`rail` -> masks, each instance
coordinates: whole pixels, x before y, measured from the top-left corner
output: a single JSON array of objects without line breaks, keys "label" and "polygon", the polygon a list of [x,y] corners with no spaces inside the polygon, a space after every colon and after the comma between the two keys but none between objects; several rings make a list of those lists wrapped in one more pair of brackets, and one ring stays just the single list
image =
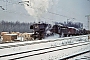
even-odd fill
[{"label": "rail", "polygon": [[[84,47],[84,46],[88,46],[89,47],[90,46],[90,42],[83,42],[83,43],[72,44],[72,45],[57,46],[58,47],[44,48],[44,49],[29,50],[29,51],[25,51],[25,52],[13,53],[13,54],[2,55],[2,56],[0,56],[0,58],[2,59],[2,58],[5,59],[5,58],[8,58],[10,60],[24,59],[29,57],[32,57],[33,56],[34,57],[35,56],[43,55],[48,53],[48,54],[54,52],[60,51],[60,52],[63,51],[64,52],[64,50],[74,49],[73,48],[76,49],[76,48],[79,48],[78,50],[79,51],[80,49],[83,49],[78,47]],[[88,52],[88,51],[90,51],[90,49],[86,49],[85,47],[84,50],[81,50],[81,52],[78,52],[76,54],[74,53],[75,55],[69,55],[67,52],[68,56],[67,55],[66,56],[63,56],[61,57],[62,59],[59,60],[68,59],[74,56],[85,53],[86,51]],[[10,58],[10,57],[13,57],[13,58]],[[89,50],[87,51],[87,50]],[[84,52],[83,52],[84,51]],[[64,53],[65,54],[65,53]],[[63,55],[63,54],[62,54]],[[61,55],[60,55],[61,56]]]},{"label": "rail", "polygon": [[[72,36],[72,37],[57,38],[57,39],[47,39],[47,40],[35,40],[35,41],[15,42],[15,43],[5,43],[5,44],[0,44],[0,49],[4,49],[4,48],[19,47],[19,46],[33,45],[33,44],[48,43],[48,42],[56,42],[56,41],[60,41],[61,42],[61,45],[65,45],[65,44],[73,44],[73,43],[83,42],[83,41],[88,41],[88,36],[87,35],[81,35],[81,36]],[[51,44],[51,46],[53,46],[59,43]],[[59,44],[60,44],[60,43]]]},{"label": "rail", "polygon": [[[88,36],[86,35],[80,35],[82,36],[77,36],[67,37],[54,39],[44,40],[40,40],[30,41],[20,42],[14,43],[10,43],[0,44],[0,58],[1,60],[5,59],[3,60],[7,59],[5,60],[10,59],[8,60],[12,59],[10,60],[15,59],[22,59],[26,58],[26,59],[32,56],[34,57],[38,56],[42,56],[42,55],[49,56],[45,54],[47,54],[48,54],[55,55],[50,53],[52,53],[59,52],[61,54],[62,54],[62,57],[60,54],[59,58],[63,57],[63,56],[67,56],[65,55],[63,55],[62,52],[61,51],[65,52],[63,51],[65,50],[69,51],[73,49],[75,50],[76,48],[79,52],[80,48],[82,51],[86,51],[86,49],[89,50],[88,46],[89,48],[90,44],[90,41],[89,43]],[[70,52],[67,54],[69,55],[72,53]],[[71,52],[74,53],[74,52],[75,51]],[[57,56],[58,53],[56,54]],[[76,50],[75,52],[77,52]]]},{"label": "rail", "polygon": [[70,56],[60,59],[58,60],[67,60],[71,58],[73,58],[80,55],[85,54],[90,52],[90,50],[86,51],[80,53],[74,54]]}]

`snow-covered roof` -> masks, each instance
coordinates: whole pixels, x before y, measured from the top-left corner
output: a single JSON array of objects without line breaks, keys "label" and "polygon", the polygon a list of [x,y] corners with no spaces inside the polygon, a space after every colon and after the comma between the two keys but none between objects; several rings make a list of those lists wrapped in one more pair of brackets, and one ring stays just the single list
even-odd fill
[{"label": "snow-covered roof", "polygon": [[74,27],[67,27],[70,28],[76,28]]},{"label": "snow-covered roof", "polygon": [[18,35],[16,34],[4,34],[7,35],[12,35],[10,36],[14,35]]},{"label": "snow-covered roof", "polygon": [[74,27],[69,27],[67,28],[72,28],[78,30],[80,30]]},{"label": "snow-covered roof", "polygon": [[58,24],[59,26],[63,26],[64,25]]},{"label": "snow-covered roof", "polygon": [[35,34],[33,33],[25,33],[28,34]]},{"label": "snow-covered roof", "polygon": [[4,33],[10,33],[8,32],[1,32]]}]

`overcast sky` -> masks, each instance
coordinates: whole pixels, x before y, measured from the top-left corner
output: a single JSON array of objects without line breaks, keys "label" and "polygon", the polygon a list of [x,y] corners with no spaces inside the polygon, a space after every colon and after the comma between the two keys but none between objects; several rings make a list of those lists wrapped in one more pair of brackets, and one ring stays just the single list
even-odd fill
[{"label": "overcast sky", "polygon": [[[87,25],[88,21],[86,17],[84,16],[86,15],[90,15],[90,1],[86,0],[53,0],[54,3],[52,4],[54,5],[49,7],[48,11],[52,13],[49,13],[47,12],[42,15],[42,19],[41,17],[40,20],[48,22],[53,22],[51,21],[55,22],[53,21],[62,22],[67,21],[68,18],[70,20],[68,21],[79,22],[77,21],[84,23],[84,27],[88,28],[87,27]],[[6,0],[0,0],[0,5],[1,7],[2,5],[2,9],[0,6],[0,21],[2,20],[9,21],[13,21],[28,22],[32,22],[36,20],[33,16],[30,16],[30,15],[27,10],[26,10],[24,5],[22,4],[18,4],[18,2],[22,1],[20,0],[7,0],[7,3]],[[2,10],[3,7],[5,10]],[[54,13],[56,14],[51,14]],[[73,19],[74,18],[76,19]]]}]

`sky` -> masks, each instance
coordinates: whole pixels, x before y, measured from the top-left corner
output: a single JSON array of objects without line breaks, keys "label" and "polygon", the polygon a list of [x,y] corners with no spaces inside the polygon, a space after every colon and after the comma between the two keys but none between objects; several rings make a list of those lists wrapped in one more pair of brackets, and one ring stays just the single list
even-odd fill
[{"label": "sky", "polygon": [[[27,1],[29,0],[0,0],[0,6],[3,6],[1,7],[0,8],[0,21],[4,20],[7,21],[12,21],[16,22],[14,21],[27,22],[33,22],[37,20],[44,21],[49,23],[58,22],[62,22],[67,21],[68,18],[68,21],[76,22],[80,22],[84,24],[84,28],[88,28],[88,21],[87,17],[84,16],[89,15],[90,15],[90,1],[88,0],[49,0],[51,1],[45,0],[48,1],[43,3],[44,9],[42,6],[33,4],[33,3],[32,1],[32,6],[36,7],[40,7],[44,10],[43,11],[33,10],[34,14],[30,14],[32,13],[32,9],[31,11],[30,6],[25,6],[27,5],[26,2],[25,3],[21,1]],[[42,1],[45,1],[43,0],[40,1],[36,0],[32,0],[37,2],[34,2],[38,4],[41,2],[42,4]],[[34,13],[40,14],[39,19],[35,17],[36,14]],[[3,7],[5,10],[2,10]],[[18,3],[21,2],[23,3]],[[50,3],[47,3],[48,2]],[[44,11],[46,12],[43,12]]]}]

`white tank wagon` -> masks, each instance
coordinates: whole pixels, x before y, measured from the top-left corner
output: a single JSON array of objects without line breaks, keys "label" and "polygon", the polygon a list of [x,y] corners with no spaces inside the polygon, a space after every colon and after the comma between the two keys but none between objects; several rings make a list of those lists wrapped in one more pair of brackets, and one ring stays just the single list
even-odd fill
[{"label": "white tank wagon", "polygon": [[6,60],[11,59],[24,60],[28,59],[33,60],[42,60],[40,59],[44,60],[55,59],[53,60],[57,59],[55,60],[69,56],[74,53],[75,54],[80,53],[85,51],[90,50],[90,48],[87,47],[90,47],[90,43],[88,39],[88,36],[87,35],[83,35],[81,36],[69,37],[61,38],[46,40],[42,40],[30,41],[20,42],[12,43],[0,44],[0,58],[1,56],[0,60],[4,60],[2,59]]}]

